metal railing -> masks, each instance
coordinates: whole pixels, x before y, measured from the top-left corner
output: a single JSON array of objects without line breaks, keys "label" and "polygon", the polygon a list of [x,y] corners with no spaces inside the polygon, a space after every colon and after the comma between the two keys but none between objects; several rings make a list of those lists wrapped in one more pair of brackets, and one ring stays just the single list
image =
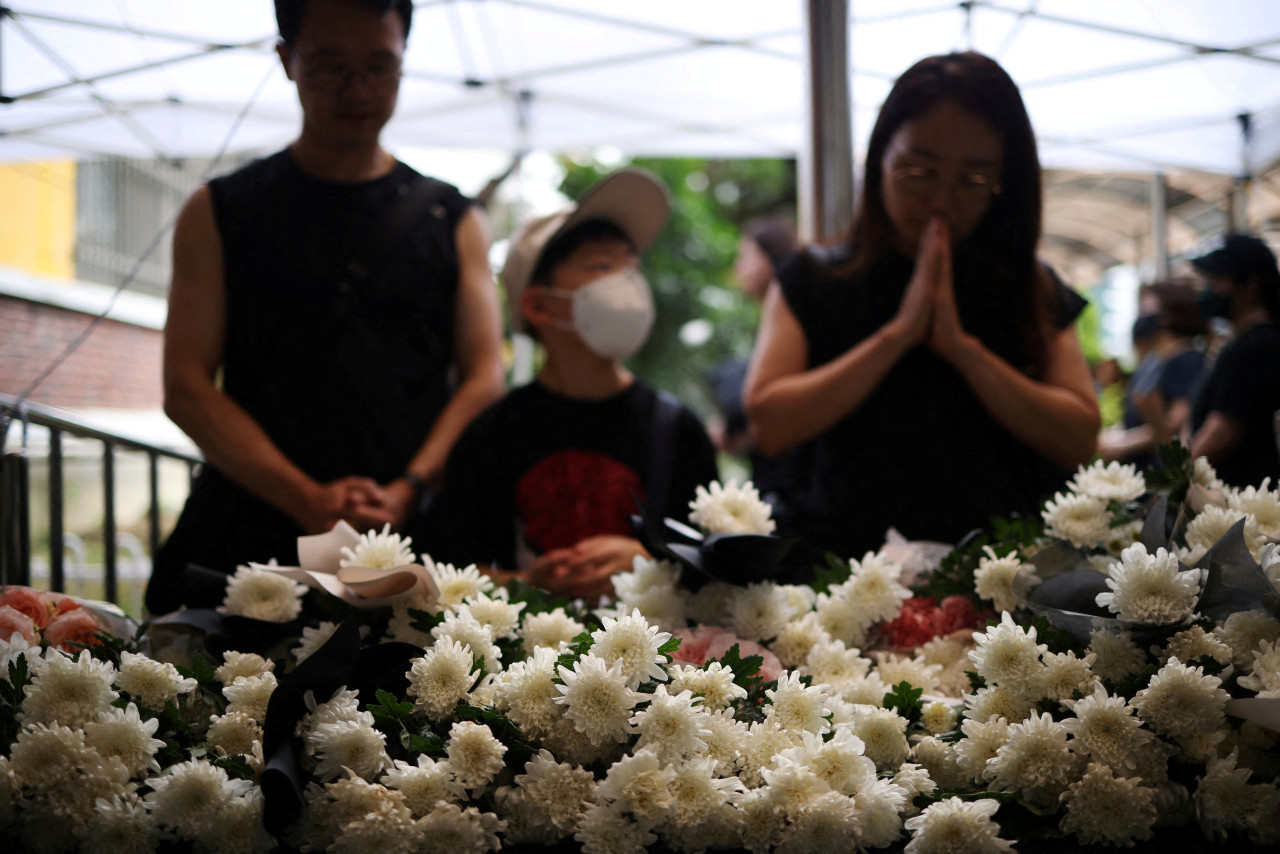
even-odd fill
[{"label": "metal railing", "polygon": [[[189,482],[193,480],[202,461],[199,456],[169,448],[160,447],[122,436],[81,421],[70,413],[0,394],[0,448],[4,452],[0,462],[0,584],[31,584],[32,574],[32,486],[26,433],[33,424],[48,431],[43,452],[48,466],[49,589],[63,593],[66,585],[65,476],[64,440],[69,436],[101,443],[101,461],[103,569],[104,598],[118,604],[118,554],[121,534],[117,530],[116,459],[119,452],[139,452],[147,456],[149,501],[147,520],[149,553],[154,556],[161,542],[160,463],[163,458],[186,463]],[[10,450],[10,434],[15,428],[22,433],[17,450]]]}]

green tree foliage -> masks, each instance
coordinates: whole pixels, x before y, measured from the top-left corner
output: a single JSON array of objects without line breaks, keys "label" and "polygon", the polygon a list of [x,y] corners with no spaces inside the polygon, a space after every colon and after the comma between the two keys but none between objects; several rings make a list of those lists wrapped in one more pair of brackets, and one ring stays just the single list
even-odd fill
[{"label": "green tree foliage", "polygon": [[[642,259],[642,267],[654,291],[658,317],[648,342],[628,365],[651,385],[670,391],[705,416],[714,412],[706,374],[727,358],[749,356],[759,320],[759,306],[742,295],[735,285],[731,271],[742,226],[760,216],[779,216],[795,221],[796,177],[794,161],[777,159],[713,160],[694,158],[637,158],[629,164],[651,170],[669,186],[673,200],[673,213],[664,231]],[[601,177],[619,167],[565,160],[561,192],[574,199]],[[696,333],[700,327],[709,334],[701,341]]]}]

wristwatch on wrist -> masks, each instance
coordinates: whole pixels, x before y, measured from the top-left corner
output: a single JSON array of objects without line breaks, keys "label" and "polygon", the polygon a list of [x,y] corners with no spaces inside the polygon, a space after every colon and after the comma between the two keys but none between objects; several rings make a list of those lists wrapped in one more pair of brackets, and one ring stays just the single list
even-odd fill
[{"label": "wristwatch on wrist", "polygon": [[427,492],[428,488],[427,483],[424,479],[410,471],[405,471],[401,476],[411,487],[413,491],[415,504],[419,502]]}]

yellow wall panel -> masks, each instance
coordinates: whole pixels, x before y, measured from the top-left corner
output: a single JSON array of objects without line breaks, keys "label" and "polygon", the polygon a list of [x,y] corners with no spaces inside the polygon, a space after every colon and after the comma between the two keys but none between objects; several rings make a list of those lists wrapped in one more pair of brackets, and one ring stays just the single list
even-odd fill
[{"label": "yellow wall panel", "polygon": [[15,267],[34,273],[73,279],[76,205],[76,165],[74,161],[52,161],[0,165],[0,265]]}]

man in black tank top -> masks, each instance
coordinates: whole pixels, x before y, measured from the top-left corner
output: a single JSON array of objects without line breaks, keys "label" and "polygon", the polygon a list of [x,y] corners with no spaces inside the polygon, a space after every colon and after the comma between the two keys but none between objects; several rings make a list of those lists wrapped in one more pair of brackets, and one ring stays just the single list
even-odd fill
[{"label": "man in black tank top", "polygon": [[173,533],[157,555],[145,603],[152,614],[221,602],[226,574],[248,561],[295,563],[297,536],[323,532],[343,518],[360,530],[402,527],[443,472],[450,449],[467,423],[503,392],[497,297],[487,259],[487,229],[480,211],[451,186],[420,175],[382,148],[379,134],[395,108],[412,0],[277,0],[278,54],[286,75],[296,84],[304,118],[300,135],[287,149],[198,189],[185,204],[175,231],[164,362],[165,411],[199,445],[207,461]]}]

